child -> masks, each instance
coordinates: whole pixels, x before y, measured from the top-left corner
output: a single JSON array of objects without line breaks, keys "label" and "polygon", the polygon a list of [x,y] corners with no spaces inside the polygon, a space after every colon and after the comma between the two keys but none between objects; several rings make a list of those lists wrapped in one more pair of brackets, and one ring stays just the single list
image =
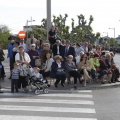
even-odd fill
[{"label": "child", "polygon": [[36,68],[35,66],[33,76],[34,76],[38,79],[44,80],[43,79],[43,78],[42,74],[38,73],[40,72],[40,70],[37,66]]},{"label": "child", "polygon": [[18,69],[18,64],[16,63],[14,63],[12,73],[11,79],[12,77],[11,82],[11,93],[14,93],[14,86],[16,90],[17,93],[18,91],[18,83],[19,79],[20,69]]}]

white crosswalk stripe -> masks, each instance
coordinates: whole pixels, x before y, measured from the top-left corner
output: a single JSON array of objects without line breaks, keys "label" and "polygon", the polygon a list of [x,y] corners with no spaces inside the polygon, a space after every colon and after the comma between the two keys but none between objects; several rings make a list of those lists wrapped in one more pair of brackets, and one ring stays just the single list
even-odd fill
[{"label": "white crosswalk stripe", "polygon": [[54,120],[52,119],[57,120],[98,120],[94,118],[69,118],[61,117],[63,118],[57,117],[53,117],[55,118],[49,117],[45,117],[33,116],[35,117],[31,116],[27,117],[29,116],[12,116],[8,115],[6,116],[0,115],[0,119],[3,120]]},{"label": "white crosswalk stripe", "polygon": [[[77,91],[76,93],[59,93],[43,94],[37,95],[39,96],[30,95],[25,97],[25,94],[19,93],[21,94],[16,94],[16,98],[14,94],[9,93],[5,96],[12,96],[15,98],[8,98],[10,97],[4,98],[5,95],[4,95],[0,95],[0,96],[4,96],[0,98],[0,120],[29,120],[27,119],[34,120],[54,120],[52,119],[59,120],[96,120],[98,119],[94,117],[96,113],[96,112],[94,108],[94,103],[92,100],[93,96],[92,95],[92,91],[88,91],[87,93],[87,90],[82,92]],[[33,113],[31,116],[31,112],[38,112],[33,117]],[[63,115],[65,116],[59,116],[59,114],[64,114],[62,113],[67,113]],[[80,114],[83,114],[84,117],[80,117]],[[41,115],[40,116],[44,111],[45,115]],[[24,113],[26,113],[26,115],[21,115]],[[2,111],[7,111],[3,113]],[[92,115],[89,117],[90,113]],[[19,98],[17,97],[18,95],[19,97]],[[24,111],[23,112],[23,113],[20,112]],[[50,114],[50,115],[48,114],[49,112]],[[23,94],[23,98],[22,96]],[[87,115],[88,113],[88,117]],[[39,114],[38,113],[39,111]]]}]

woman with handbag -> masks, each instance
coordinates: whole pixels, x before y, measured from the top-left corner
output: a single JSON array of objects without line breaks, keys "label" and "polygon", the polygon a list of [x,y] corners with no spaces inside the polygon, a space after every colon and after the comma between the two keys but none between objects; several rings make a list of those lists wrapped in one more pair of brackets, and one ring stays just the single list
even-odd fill
[{"label": "woman with handbag", "polygon": [[23,46],[19,46],[19,54],[18,52],[15,56],[15,61],[19,64],[19,68],[21,69],[20,75],[18,83],[18,87],[20,90],[21,86],[22,84],[22,88],[25,90],[27,85],[26,81],[27,69],[31,60],[30,59],[29,55],[25,52],[24,51],[24,47]]},{"label": "woman with handbag", "polygon": [[58,85],[58,84],[61,80],[61,86],[64,87],[65,86],[64,83],[66,78],[65,69],[64,63],[62,61],[62,57],[59,55],[56,56],[56,61],[52,63],[51,70],[52,74],[51,72],[52,76],[52,77],[56,78],[56,80],[55,84],[54,84],[57,89]]},{"label": "woman with handbag", "polygon": [[81,76],[78,70],[76,64],[75,66],[75,62],[73,62],[73,57],[74,56],[70,55],[67,57],[67,61],[65,63],[66,76],[67,76],[69,80],[71,76],[74,77],[74,89],[77,89],[77,78],[78,78],[80,82],[80,78]]},{"label": "woman with handbag", "polygon": [[91,79],[90,75],[89,75],[91,71],[91,68],[90,63],[87,58],[87,55],[85,54],[84,53],[81,57],[80,61],[78,65],[78,68],[80,72],[80,74],[83,74],[84,76],[84,86],[86,86],[86,81]]},{"label": "woman with handbag", "polygon": [[41,66],[36,66],[38,65],[34,63],[38,60],[41,60],[39,58],[39,54],[37,50],[35,49],[36,45],[35,44],[31,44],[31,50],[28,51],[28,55],[29,55],[31,60],[30,63],[31,67],[39,67]]}]

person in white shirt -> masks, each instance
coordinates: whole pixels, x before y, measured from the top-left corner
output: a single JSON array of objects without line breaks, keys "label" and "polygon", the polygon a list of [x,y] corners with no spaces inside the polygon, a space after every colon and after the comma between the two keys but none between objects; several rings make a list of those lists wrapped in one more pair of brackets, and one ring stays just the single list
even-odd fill
[{"label": "person in white shirt", "polygon": [[80,61],[81,57],[84,53],[82,50],[80,53],[80,55],[78,55],[75,57],[76,63],[76,65],[78,65]]},{"label": "person in white shirt", "polygon": [[79,56],[81,52],[84,52],[84,50],[79,44],[78,42],[76,45],[75,53],[77,57],[78,56]]},{"label": "person in white shirt", "polygon": [[27,68],[31,60],[30,59],[29,55],[28,54],[24,52],[24,47],[23,46],[19,46],[19,54],[18,52],[15,56],[15,63],[16,61],[19,65],[20,69],[22,69],[22,71],[20,73],[20,78],[18,84],[18,88],[21,88],[21,84],[23,89],[26,89],[27,84],[26,81],[26,74]]},{"label": "person in white shirt", "polygon": [[28,50],[27,46],[24,42],[24,39],[21,39],[20,42],[20,46],[23,46],[24,47],[24,51],[27,52]]}]

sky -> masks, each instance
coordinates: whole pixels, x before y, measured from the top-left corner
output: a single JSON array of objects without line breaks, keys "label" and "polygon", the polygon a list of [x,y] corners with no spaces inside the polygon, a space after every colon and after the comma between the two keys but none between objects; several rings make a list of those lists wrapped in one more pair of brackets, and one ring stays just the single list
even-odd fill
[{"label": "sky", "polygon": [[[68,15],[67,22],[66,24],[70,26],[71,26],[71,18],[74,18],[75,22],[75,26],[76,25],[78,24],[78,20],[77,15],[83,14],[84,15],[86,20],[89,21],[89,17],[91,14],[94,18],[94,20],[92,24],[93,31],[94,33],[99,32],[100,32],[102,37],[107,36],[107,32],[109,37],[114,37],[114,29],[108,29],[111,28],[115,28],[115,37],[119,37],[117,36],[120,35],[120,12],[120,0],[51,0],[51,16],[56,15],[54,16],[59,16],[60,14],[64,16],[65,13],[69,14]],[[10,28],[11,32],[11,33],[16,34],[21,30],[23,30],[23,26],[25,26],[28,19],[29,21],[32,16],[32,19],[36,21],[32,22],[33,25],[39,25],[41,24],[41,20],[47,16],[46,9],[46,0],[0,0],[0,25],[6,25]],[[28,24],[31,25],[31,23]]]}]

